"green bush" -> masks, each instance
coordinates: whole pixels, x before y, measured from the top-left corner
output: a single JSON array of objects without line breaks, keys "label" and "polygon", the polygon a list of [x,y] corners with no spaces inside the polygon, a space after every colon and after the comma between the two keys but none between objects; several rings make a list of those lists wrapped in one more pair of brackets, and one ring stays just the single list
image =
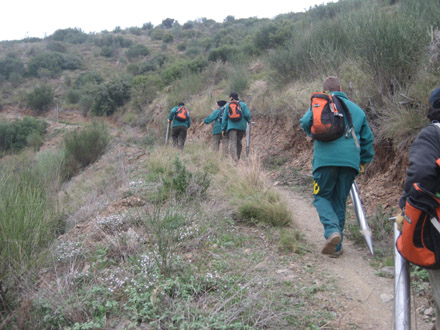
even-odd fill
[{"label": "green bush", "polygon": [[131,83],[131,92],[130,90],[131,98],[131,104],[135,110],[141,111],[146,106],[151,103],[155,99],[157,94],[160,90],[161,86],[161,81],[160,77],[154,75],[144,76],[141,75],[134,78]]},{"label": "green bush", "polygon": [[183,77],[187,73],[198,73],[202,71],[207,67],[208,63],[204,60],[200,58],[196,58],[196,59],[189,61],[182,60],[174,62],[173,64],[166,68],[163,72],[163,78],[165,83],[168,84],[174,81]]},{"label": "green bush", "polygon": [[67,178],[72,176],[81,168],[83,168],[97,160],[104,152],[109,142],[110,138],[107,126],[103,123],[94,122],[93,124],[89,125],[82,129],[74,131],[66,135],[63,140],[65,150],[63,175]]},{"label": "green bush", "polygon": [[254,196],[254,198],[242,201],[238,208],[238,219],[244,222],[253,224],[257,223],[275,226],[285,226],[289,224],[291,220],[291,215],[285,204],[277,198],[267,198],[267,196]]},{"label": "green bush", "polygon": [[139,36],[142,34],[142,29],[138,27],[131,27],[128,29],[130,33],[134,35]]},{"label": "green bush", "polygon": [[50,51],[62,53],[65,53],[67,50],[66,46],[63,43],[55,41],[51,41],[46,45],[46,49]]},{"label": "green bush", "polygon": [[239,48],[235,46],[225,45],[222,46],[214,49],[209,52],[208,57],[208,61],[214,62],[218,61],[227,62],[234,60],[240,53],[241,52]]},{"label": "green bush", "polygon": [[67,93],[66,98],[67,102],[71,104],[76,104],[80,101],[81,97],[81,93],[79,90],[75,89],[69,89]]},{"label": "green bush", "polygon": [[127,39],[121,36],[116,36],[108,34],[100,38],[97,38],[94,40],[94,44],[100,47],[121,48],[127,48],[132,45],[133,42],[129,39]]},{"label": "green bush", "polygon": [[130,98],[130,88],[131,78],[127,76],[122,76],[104,85],[99,86],[97,93],[95,97],[93,105],[91,110],[92,114],[99,116],[110,115],[114,113],[118,107],[124,105]]},{"label": "green bush", "polygon": [[51,87],[46,85],[41,86],[37,87],[31,92],[27,96],[27,104],[31,109],[36,110],[40,112],[47,111],[54,103],[54,92]]},{"label": "green bush", "polygon": [[35,160],[28,153],[12,157],[2,161],[2,169],[0,173],[0,284],[2,288],[2,306],[0,310],[19,299],[22,285],[29,280],[29,274],[35,274],[41,266],[39,262],[41,252],[59,235],[62,228],[56,209],[56,202],[54,196],[60,183],[60,175],[61,158],[59,153],[47,152],[38,155]]},{"label": "green bush", "polygon": [[167,62],[168,58],[165,54],[159,54],[155,55],[150,59],[146,62],[142,63],[140,66],[139,73],[143,74],[147,72],[160,70],[159,69]]},{"label": "green bush", "polygon": [[74,86],[77,89],[85,88],[88,89],[90,85],[98,85],[105,81],[100,72],[95,71],[90,71],[82,73],[75,79]]},{"label": "green bush", "polygon": [[62,54],[55,52],[46,52],[37,55],[30,60],[27,67],[28,73],[32,76],[38,77],[40,69],[47,69],[49,73],[53,76],[61,72],[63,65],[63,61],[64,59]]},{"label": "green bush", "polygon": [[0,60],[0,75],[4,77],[6,80],[10,80],[14,75],[24,76],[23,75],[25,71],[23,62],[13,54],[9,54],[4,58]]},{"label": "green bush", "polygon": [[150,54],[150,50],[144,45],[140,44],[134,44],[136,45],[131,45],[126,51],[126,56],[130,59],[134,59],[136,58],[148,56]]},{"label": "green bush", "polygon": [[81,29],[75,29],[70,28],[66,29],[60,29],[55,31],[52,36],[51,36],[53,40],[58,41],[66,42],[74,44],[80,44],[86,42],[88,38],[88,35],[80,30]]},{"label": "green bush", "polygon": [[24,118],[10,123],[8,122],[0,121],[0,151],[4,152],[9,150],[16,151],[20,150],[29,144],[30,140],[30,136],[35,135],[39,136],[40,138],[45,135],[48,126],[47,122],[43,120],[39,120],[31,117],[26,117]]}]

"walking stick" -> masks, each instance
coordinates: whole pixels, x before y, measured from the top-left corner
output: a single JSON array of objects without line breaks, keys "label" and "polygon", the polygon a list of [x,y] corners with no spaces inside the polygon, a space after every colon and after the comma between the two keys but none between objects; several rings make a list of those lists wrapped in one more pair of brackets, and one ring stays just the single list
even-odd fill
[{"label": "walking stick", "polygon": [[165,140],[165,144],[167,144],[169,139],[170,131],[171,122],[168,122],[167,124],[166,135]]},{"label": "walking stick", "polygon": [[359,191],[356,182],[354,181],[350,190],[350,195],[352,200],[359,226],[361,234],[362,234],[367,245],[370,250],[371,254],[374,255],[374,252],[372,238],[372,233],[365,216],[359,194]]},{"label": "walking stick", "polygon": [[[396,246],[396,242],[400,234],[396,223],[394,223],[394,314],[394,330],[411,330],[410,297],[409,263],[399,254]],[[393,221],[393,218],[389,219]]]},{"label": "walking stick", "polygon": [[250,155],[249,154],[250,147],[251,127],[255,122],[249,122],[248,124],[247,122],[246,137],[246,156]]}]

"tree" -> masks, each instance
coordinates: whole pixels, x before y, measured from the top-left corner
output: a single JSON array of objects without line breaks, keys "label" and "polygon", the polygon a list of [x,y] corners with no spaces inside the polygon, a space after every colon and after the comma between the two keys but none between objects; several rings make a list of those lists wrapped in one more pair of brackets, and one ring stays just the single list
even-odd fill
[{"label": "tree", "polygon": [[167,18],[162,21],[162,26],[166,28],[172,28],[175,22],[175,20],[171,18]]}]

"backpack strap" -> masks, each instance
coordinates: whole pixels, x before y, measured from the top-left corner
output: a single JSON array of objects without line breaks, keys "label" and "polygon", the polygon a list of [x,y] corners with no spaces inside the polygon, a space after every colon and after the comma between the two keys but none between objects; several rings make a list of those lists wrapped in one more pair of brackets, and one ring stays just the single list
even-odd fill
[{"label": "backpack strap", "polygon": [[351,114],[347,106],[343,100],[335,95],[333,95],[331,96],[337,99],[338,99],[342,106],[343,110],[343,111],[345,114],[349,125],[349,129],[347,133],[347,138],[350,133],[352,134],[357,150],[358,149],[360,149],[359,141],[358,141],[354,128]]}]

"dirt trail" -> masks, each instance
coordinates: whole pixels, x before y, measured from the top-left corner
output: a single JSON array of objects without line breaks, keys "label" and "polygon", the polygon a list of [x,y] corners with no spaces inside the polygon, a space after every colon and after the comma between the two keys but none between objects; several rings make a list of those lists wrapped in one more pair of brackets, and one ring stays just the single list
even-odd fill
[{"label": "dirt trail", "polygon": [[[296,225],[304,234],[308,242],[312,243],[317,272],[328,273],[329,280],[334,278],[337,288],[341,291],[337,293],[341,308],[337,316],[336,322],[340,324],[340,329],[346,329],[348,324],[356,325],[356,328],[365,329],[393,329],[393,288],[394,284],[393,279],[381,277],[374,274],[374,269],[368,264],[368,247],[361,249],[348,240],[344,238],[344,254],[338,259],[330,258],[321,254],[320,249],[324,241],[322,227],[315,209],[312,204],[312,199],[295,192],[284,189],[278,189],[284,197],[293,213]],[[421,330],[430,329],[430,325],[425,323],[419,317],[417,324],[411,328]],[[414,317],[411,318],[414,324]]]}]

